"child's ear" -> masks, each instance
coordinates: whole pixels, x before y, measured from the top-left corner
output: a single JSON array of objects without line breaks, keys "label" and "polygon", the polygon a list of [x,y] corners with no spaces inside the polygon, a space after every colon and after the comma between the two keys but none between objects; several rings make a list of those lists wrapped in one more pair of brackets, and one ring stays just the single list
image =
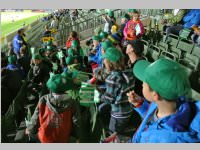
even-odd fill
[{"label": "child's ear", "polygon": [[156,101],[160,101],[161,99],[160,95],[156,92],[154,91],[152,92],[153,100]]}]

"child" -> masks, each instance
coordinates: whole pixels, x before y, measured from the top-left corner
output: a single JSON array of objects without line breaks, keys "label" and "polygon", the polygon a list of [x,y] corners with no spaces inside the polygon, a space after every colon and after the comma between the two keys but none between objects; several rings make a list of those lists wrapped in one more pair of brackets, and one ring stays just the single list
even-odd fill
[{"label": "child", "polygon": [[124,64],[121,63],[123,58],[122,52],[121,54],[120,51],[115,48],[110,47],[102,57],[104,58],[104,63],[107,70],[110,71],[110,75],[106,78],[105,82],[106,86],[106,90],[104,94],[100,97],[103,102],[111,105],[111,117],[109,125],[109,130],[114,133],[120,134],[120,135],[124,133],[125,130],[129,125],[132,112],[130,105],[127,100],[126,94],[124,92],[127,86],[127,82],[124,77],[122,72],[124,68]]},{"label": "child", "polygon": [[133,19],[127,22],[123,32],[125,40],[131,41],[137,39],[139,39],[144,33],[145,32],[144,27],[140,19],[139,20],[140,15],[138,11],[135,10],[133,13],[132,18]]},{"label": "child", "polygon": [[39,140],[42,143],[62,143],[69,142],[69,139],[72,132],[73,126],[73,122],[76,126],[78,116],[77,115],[76,111],[75,102],[69,95],[65,93],[65,91],[70,90],[72,85],[74,84],[72,79],[68,78],[65,77],[59,74],[50,77],[46,84],[48,88],[51,92],[48,94],[41,97],[29,124],[26,130],[26,134],[30,134],[29,135],[37,133]]},{"label": "child", "polygon": [[199,111],[200,109],[200,102],[193,102],[185,101],[184,98],[189,94],[191,89],[187,74],[183,68],[177,63],[171,60],[161,58],[151,64],[145,60],[141,60],[137,62],[134,66],[133,71],[136,77],[142,81],[143,81],[143,94],[145,98],[140,97],[132,91],[127,94],[129,100],[140,114],[144,118],[141,124],[137,130],[131,141],[135,143],[181,143],[190,142],[188,143],[200,142],[200,123],[199,125],[200,115]]},{"label": "child", "polygon": [[70,36],[67,41],[66,43],[66,47],[68,50],[71,46],[73,40],[77,40],[80,45],[80,42],[78,38],[77,32],[73,31],[70,33]]}]

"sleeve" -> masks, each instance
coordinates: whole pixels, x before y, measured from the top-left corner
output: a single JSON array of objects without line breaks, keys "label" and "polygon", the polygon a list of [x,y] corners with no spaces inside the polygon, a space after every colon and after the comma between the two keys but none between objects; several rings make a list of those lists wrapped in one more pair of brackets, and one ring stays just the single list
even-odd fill
[{"label": "sleeve", "polygon": [[36,134],[39,127],[39,103],[41,102],[39,102],[34,112],[34,113],[31,118],[30,122],[26,125],[29,132],[33,134]]},{"label": "sleeve", "polygon": [[108,78],[106,80],[106,90],[104,94],[102,95],[101,100],[105,102],[106,103],[110,104],[114,104],[116,100],[117,95],[118,97],[118,93],[119,93],[122,86],[121,83],[121,79],[118,77],[111,78],[113,79],[111,81],[110,76],[108,76]]},{"label": "sleeve", "polygon": [[136,108],[134,108],[140,115],[143,119],[144,117],[144,116],[146,113],[150,105],[146,99],[144,99],[144,101],[140,107]]},{"label": "sleeve", "polygon": [[139,23],[141,31],[137,37],[140,38],[145,32],[145,30],[142,22]]},{"label": "sleeve", "polygon": [[123,33],[124,37],[126,38],[127,37],[127,33],[128,23],[130,22],[127,22],[124,28]]},{"label": "sleeve", "polygon": [[173,16],[172,17],[168,19],[168,23],[175,24],[181,21],[184,16],[186,12],[186,10],[180,10],[177,15]]}]

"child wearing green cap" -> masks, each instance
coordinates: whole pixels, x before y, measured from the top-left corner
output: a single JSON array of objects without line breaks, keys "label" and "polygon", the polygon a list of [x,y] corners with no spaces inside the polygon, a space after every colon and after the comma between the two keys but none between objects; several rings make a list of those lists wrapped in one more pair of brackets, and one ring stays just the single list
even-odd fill
[{"label": "child wearing green cap", "polygon": [[135,108],[134,109],[139,112],[143,120],[141,124],[130,142],[139,143],[193,143],[200,142],[200,126],[199,122],[200,118],[200,102],[195,102],[189,101],[186,97],[190,95],[191,89],[187,74],[183,68],[177,63],[171,60],[162,58],[157,60],[152,64],[145,60],[141,60],[136,63],[133,68],[133,72],[136,77],[143,82],[143,92],[144,98],[140,97],[133,91],[127,93],[128,98],[130,103],[132,103]]},{"label": "child wearing green cap", "polygon": [[112,47],[105,51],[107,52],[102,56],[104,59],[104,64],[107,70],[110,71],[110,75],[106,78],[105,82],[106,86],[106,90],[105,93],[100,97],[103,102],[111,105],[111,116],[109,125],[109,129],[112,133],[116,133],[120,135],[124,135],[123,134],[129,125],[132,112],[131,107],[127,99],[126,94],[124,91],[127,87],[127,83],[130,82],[126,80],[122,71],[124,70],[124,64],[122,62],[123,57],[121,52],[115,48]]},{"label": "child wearing green cap", "polygon": [[74,84],[72,79],[67,77],[60,74],[55,74],[57,75],[52,75],[49,79],[46,84],[48,88],[50,91],[50,93],[41,97],[29,124],[27,126],[25,133],[29,135],[30,137],[35,134],[36,134],[38,138],[41,143],[65,143],[69,142],[70,137],[72,133],[73,128],[76,128],[75,132],[78,132],[78,121],[79,117],[77,113],[77,106],[76,101],[72,99],[72,97],[65,93],[66,91],[70,90],[73,85]]}]

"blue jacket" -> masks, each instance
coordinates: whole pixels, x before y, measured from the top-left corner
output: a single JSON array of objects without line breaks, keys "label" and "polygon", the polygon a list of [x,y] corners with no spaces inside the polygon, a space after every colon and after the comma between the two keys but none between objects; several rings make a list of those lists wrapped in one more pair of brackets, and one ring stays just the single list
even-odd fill
[{"label": "blue jacket", "polygon": [[92,61],[98,64],[99,67],[102,67],[103,63],[102,62],[102,58],[101,47],[102,47],[100,43],[96,48],[96,52],[97,51],[95,55],[89,56],[89,61]]},{"label": "blue jacket", "polygon": [[22,43],[19,43],[19,41],[22,41],[22,37],[18,34],[14,37],[13,41],[13,45],[15,54],[19,54],[20,52],[20,48],[22,47]]},{"label": "blue jacket", "polygon": [[199,26],[200,24],[200,9],[193,9],[191,10],[185,15],[183,19],[184,23],[184,28],[191,28],[192,24],[193,25]]},{"label": "blue jacket", "polygon": [[177,113],[157,120],[158,121],[148,121],[153,115],[157,107],[156,103],[150,103],[150,104],[146,101],[145,100],[141,107],[135,109],[143,118],[143,120],[141,124],[138,128],[134,136],[133,137],[131,142],[136,143],[195,143],[200,142],[200,101],[198,102],[179,102],[178,105],[179,105]]}]

